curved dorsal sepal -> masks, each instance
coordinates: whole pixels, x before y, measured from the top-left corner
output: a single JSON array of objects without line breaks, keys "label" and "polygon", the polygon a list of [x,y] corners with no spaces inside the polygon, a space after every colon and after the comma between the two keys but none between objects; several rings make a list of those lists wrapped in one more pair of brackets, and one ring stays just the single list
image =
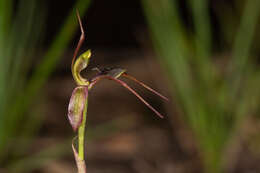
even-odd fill
[{"label": "curved dorsal sepal", "polygon": [[75,81],[78,85],[82,85],[86,86],[90,84],[89,83],[88,80],[82,77],[80,73],[83,70],[88,66],[89,59],[91,56],[91,52],[92,51],[88,50],[82,54],[78,57],[73,65],[72,69],[72,73]]}]

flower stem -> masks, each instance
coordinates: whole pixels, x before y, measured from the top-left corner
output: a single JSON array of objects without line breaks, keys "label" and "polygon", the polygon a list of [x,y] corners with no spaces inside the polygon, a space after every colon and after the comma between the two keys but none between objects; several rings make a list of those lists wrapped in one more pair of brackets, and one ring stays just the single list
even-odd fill
[{"label": "flower stem", "polygon": [[78,150],[79,158],[82,160],[84,160],[84,144],[85,130],[86,118],[87,114],[88,100],[87,98],[86,103],[84,108],[83,115],[82,124],[80,126],[78,130]]}]

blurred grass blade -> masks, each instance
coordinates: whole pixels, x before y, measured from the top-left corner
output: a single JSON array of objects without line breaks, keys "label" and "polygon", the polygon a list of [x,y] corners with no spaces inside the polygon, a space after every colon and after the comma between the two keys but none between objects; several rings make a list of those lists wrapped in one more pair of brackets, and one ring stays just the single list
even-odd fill
[{"label": "blurred grass blade", "polygon": [[[39,37],[39,33],[35,32],[34,29],[37,30],[37,26],[33,26],[34,20],[38,20],[35,14],[36,10],[34,1],[30,0],[26,0],[17,4],[17,15],[14,16],[12,23],[10,21],[9,31],[5,34],[9,36],[4,38],[5,45],[4,43],[1,47],[2,51],[0,57],[4,62],[4,68],[0,69],[2,74],[3,72],[4,78],[1,84],[2,89],[5,94],[1,99],[2,103],[0,127],[5,130],[0,130],[0,140],[1,138],[0,146],[0,150],[9,136],[10,138],[9,130],[16,126],[15,122],[9,122],[18,118],[16,116],[10,116],[9,112],[12,108],[11,104],[12,104],[18,93],[22,91],[23,87],[22,83],[22,79],[26,74],[20,72],[26,63],[25,59],[28,60],[27,55],[29,58],[34,49],[30,48],[31,51],[27,52],[28,45],[33,47],[35,43]],[[37,33],[33,37],[29,42],[29,37],[31,32]],[[20,32],[18,32],[18,27]]]},{"label": "blurred grass blade", "polygon": [[212,82],[214,77],[213,72],[214,72],[210,57],[211,55],[211,29],[210,22],[209,7],[208,9],[209,4],[209,0],[188,0],[187,2],[189,3],[192,10],[193,18],[194,18],[195,32],[195,40],[196,56],[194,59],[198,66],[198,69],[203,85],[208,85],[209,83],[212,88]]},{"label": "blurred grass blade", "polygon": [[15,104],[16,110],[17,110],[21,113],[25,113],[24,112],[36,94],[46,81],[49,75],[50,75],[65,49],[75,32],[77,27],[77,21],[75,20],[76,10],[77,8],[83,15],[87,9],[90,3],[90,0],[78,0],[72,9],[65,21],[59,32],[46,53],[43,58],[43,60],[38,66],[29,82],[25,91],[20,97],[16,105]]},{"label": "blurred grass blade", "polygon": [[[6,79],[6,75],[7,71],[6,62],[9,60],[7,59],[6,59],[4,50],[5,50],[5,44],[6,39],[8,36],[8,32],[11,25],[11,16],[13,9],[13,1],[11,0],[0,0],[0,71],[1,69],[0,76],[0,99],[0,125],[1,127],[1,122],[5,121],[3,120],[5,108],[5,104],[6,92],[5,93],[6,85],[5,83]],[[0,132],[0,138],[1,140],[1,137],[3,132]],[[0,140],[0,145],[1,145],[1,141]]]},{"label": "blurred grass blade", "polygon": [[[43,4],[32,0],[17,1],[14,5],[12,0],[0,0],[0,66],[1,73],[0,74],[0,158],[0,163],[4,159],[7,153],[4,147],[11,146],[7,144],[17,136],[21,137],[23,135],[33,135],[33,132],[28,132],[28,129],[32,130],[32,131],[37,128],[34,124],[41,124],[37,121],[34,122],[35,118],[29,117],[36,115],[29,114],[25,116],[25,111],[27,111],[36,95],[47,79],[54,68],[76,30],[77,22],[75,19],[75,14],[76,8],[80,10],[81,13],[84,13],[90,4],[90,0],[78,0],[67,17],[65,18],[64,23],[48,50],[45,54],[41,63],[36,68],[29,82],[26,82],[29,70],[32,64],[32,56],[34,53],[36,43],[38,42],[43,30],[44,17],[42,8],[44,8]],[[13,19],[11,19],[11,14],[13,13],[12,9],[16,9]],[[23,126],[29,124],[32,128],[24,128]],[[10,159],[14,153],[8,153]],[[39,56],[38,52],[35,56]]]},{"label": "blurred grass blade", "polygon": [[[83,0],[78,0],[74,7],[71,11],[69,15],[65,20],[64,24],[61,28],[58,34],[55,38],[50,47],[46,53],[43,58],[43,62],[40,63],[36,68],[35,72],[34,72],[32,77],[29,81],[26,87],[24,92],[22,92],[18,95],[16,100],[11,111],[11,116],[19,116],[25,113],[25,112],[28,108],[30,104],[33,100],[39,90],[43,85],[46,81],[48,77],[53,70],[64,50],[68,44],[72,37],[76,29],[77,23],[75,19],[75,13],[76,9],[80,9],[82,13],[85,12],[89,4],[89,1]],[[15,128],[11,129],[14,130]]]},{"label": "blurred grass blade", "polygon": [[[11,0],[0,0],[0,44],[4,44],[4,41],[8,34],[9,29],[11,25],[11,20],[13,9],[13,1]],[[1,48],[3,46],[1,45],[0,45]]]},{"label": "blurred grass blade", "polygon": [[[211,30],[209,18],[209,5],[207,0],[189,1],[193,16],[195,29],[195,54],[190,54],[193,50],[188,41],[192,36],[184,31],[180,22],[183,18],[179,17],[177,8],[179,1],[162,0],[158,1],[142,0],[144,10],[151,32],[155,48],[165,63],[169,75],[174,83],[180,104],[182,106],[187,122],[195,133],[201,150],[206,172],[222,172],[222,155],[225,147],[239,118],[236,113],[237,106],[241,106],[236,102],[231,106],[228,104],[230,95],[236,95],[238,90],[234,87],[241,88],[239,80],[242,75],[247,76],[243,71],[250,67],[247,61],[249,54],[249,50],[260,9],[260,1],[246,1],[246,6],[233,50],[233,66],[228,78],[229,81],[231,76],[232,81],[227,83],[228,87],[225,87],[226,83],[225,78],[218,72],[219,76],[215,76],[211,59]],[[245,92],[243,101],[239,99],[243,105],[242,112],[246,114],[252,105],[247,104],[248,100],[257,100],[258,97],[247,97]],[[258,83],[254,80],[250,85],[248,82],[246,86],[251,88],[251,84]],[[199,69],[194,69],[193,63]],[[234,96],[232,101],[236,100]]]},{"label": "blurred grass blade", "polygon": [[246,4],[241,21],[235,40],[232,54],[231,69],[232,74],[230,79],[230,75],[227,80],[231,81],[230,91],[231,93],[232,101],[234,101],[236,96],[238,93],[238,87],[239,87],[241,83],[241,79],[244,73],[249,62],[249,53],[255,29],[256,29],[256,25],[258,21],[258,18],[260,10],[260,1],[254,0],[250,0],[245,2]]},{"label": "blurred grass blade", "polygon": [[142,2],[146,17],[151,30],[151,33],[153,37],[155,46],[154,46],[157,51],[166,63],[164,64],[168,71],[170,76],[174,78],[176,82],[174,83],[177,90],[178,90],[178,94],[184,106],[185,107],[192,112],[194,108],[193,99],[192,95],[194,95],[193,86],[189,66],[187,60],[188,55],[187,46],[187,41],[185,36],[185,32],[180,21],[175,1],[173,2],[169,0],[154,1],[146,0],[142,0]]}]

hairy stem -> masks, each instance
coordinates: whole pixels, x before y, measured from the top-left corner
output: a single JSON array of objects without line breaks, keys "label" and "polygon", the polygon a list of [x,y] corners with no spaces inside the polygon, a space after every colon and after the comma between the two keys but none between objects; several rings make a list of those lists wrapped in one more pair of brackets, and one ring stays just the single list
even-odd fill
[{"label": "hairy stem", "polygon": [[84,160],[84,144],[85,130],[86,118],[87,114],[88,100],[86,100],[86,104],[83,112],[83,116],[82,123],[79,128],[78,131],[78,150],[79,158],[82,160]]}]

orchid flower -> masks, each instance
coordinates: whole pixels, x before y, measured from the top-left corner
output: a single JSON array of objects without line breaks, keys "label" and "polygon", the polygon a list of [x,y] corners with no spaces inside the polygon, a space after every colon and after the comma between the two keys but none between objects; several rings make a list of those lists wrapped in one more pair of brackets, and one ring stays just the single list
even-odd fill
[{"label": "orchid flower", "polygon": [[71,67],[72,74],[77,86],[73,91],[70,100],[68,108],[68,118],[71,125],[74,131],[78,131],[78,152],[75,148],[72,141],[72,146],[79,173],[86,173],[86,166],[84,160],[84,143],[85,127],[87,111],[88,101],[88,92],[94,87],[96,83],[104,79],[108,79],[116,82],[127,89],[132,93],[150,109],[157,115],[161,118],[164,116],[154,108],[133,89],[129,85],[123,81],[118,78],[124,77],[133,81],[139,84],[148,90],[165,100],[168,101],[168,98],[159,93],[127,73],[125,69],[119,68],[106,68],[102,69],[94,68],[94,70],[98,71],[97,75],[89,80],[81,76],[80,72],[87,68],[91,56],[91,52],[92,51],[88,50],[82,54],[77,58],[76,58],[79,50],[85,40],[85,36],[81,20],[77,10],[77,17],[80,25],[81,35],[78,43],[73,55]]}]

